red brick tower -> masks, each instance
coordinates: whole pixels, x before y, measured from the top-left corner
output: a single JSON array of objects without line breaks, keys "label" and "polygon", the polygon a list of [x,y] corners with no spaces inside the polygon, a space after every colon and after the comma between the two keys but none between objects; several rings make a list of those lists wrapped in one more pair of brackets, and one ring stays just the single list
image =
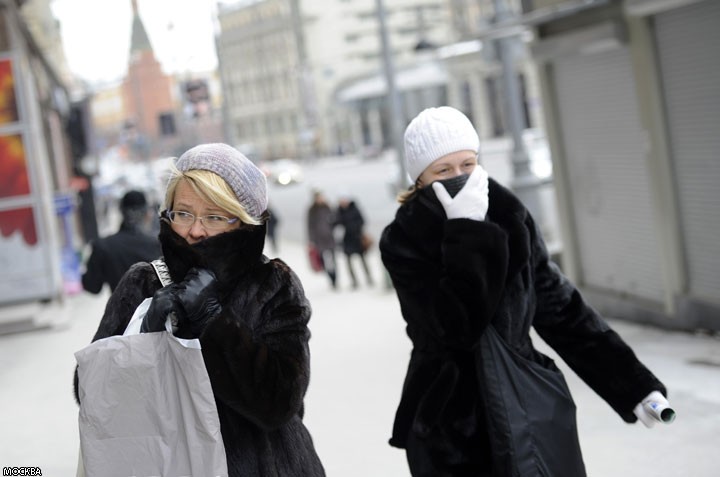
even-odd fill
[{"label": "red brick tower", "polygon": [[126,119],[126,129],[130,150],[139,158],[147,158],[156,154],[159,148],[161,132],[161,117],[174,117],[175,108],[172,92],[173,83],[171,77],[163,73],[159,63],[156,59],[146,31],[138,13],[137,0],[132,0],[133,16],[133,21],[129,64],[127,74],[122,86],[122,94]]}]

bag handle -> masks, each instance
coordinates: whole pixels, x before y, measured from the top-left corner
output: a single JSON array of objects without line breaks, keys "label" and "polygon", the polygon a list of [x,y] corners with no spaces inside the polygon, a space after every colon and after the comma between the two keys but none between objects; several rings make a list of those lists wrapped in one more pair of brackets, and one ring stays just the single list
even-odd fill
[{"label": "bag handle", "polygon": [[154,269],[163,287],[164,287],[173,283],[172,279],[169,272],[167,265],[162,258],[160,258],[150,262]]},{"label": "bag handle", "polygon": [[[163,258],[159,258],[150,262],[154,269],[163,287],[167,286],[173,283],[173,281],[170,275],[168,267]],[[168,315],[166,322],[166,330],[171,334],[177,330],[177,320],[173,312]]]}]

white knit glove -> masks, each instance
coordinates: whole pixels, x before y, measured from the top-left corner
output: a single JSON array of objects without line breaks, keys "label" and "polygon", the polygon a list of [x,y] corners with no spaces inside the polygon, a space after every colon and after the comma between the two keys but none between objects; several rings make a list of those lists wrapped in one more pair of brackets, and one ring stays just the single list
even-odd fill
[{"label": "white knit glove", "polygon": [[651,428],[658,422],[662,422],[669,423],[673,421],[675,417],[675,412],[670,406],[666,398],[658,391],[654,391],[649,394],[635,407],[633,411],[636,416],[647,428]]},{"label": "white knit glove", "polygon": [[478,164],[469,177],[463,188],[459,191],[455,197],[451,197],[443,185],[438,182],[433,182],[432,185],[434,192],[444,208],[448,219],[465,218],[480,221],[484,220],[488,209],[489,204],[488,173]]}]

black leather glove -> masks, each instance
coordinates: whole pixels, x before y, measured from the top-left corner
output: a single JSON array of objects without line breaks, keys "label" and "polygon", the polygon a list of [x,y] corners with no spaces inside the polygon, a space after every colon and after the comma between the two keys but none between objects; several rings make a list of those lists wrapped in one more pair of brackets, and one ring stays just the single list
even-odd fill
[{"label": "black leather glove", "polygon": [[179,324],[189,326],[190,331],[194,337],[199,336],[203,330],[208,320],[219,313],[222,309],[218,294],[215,275],[210,270],[204,269],[192,268],[187,274],[184,280],[177,284],[177,296],[184,313],[184,318],[187,322]]},{"label": "black leather glove", "polygon": [[141,332],[156,332],[165,330],[165,323],[169,314],[174,313],[174,321],[180,319],[183,311],[177,296],[177,291],[174,284],[158,289],[154,294],[151,303],[143,320],[141,326]]}]

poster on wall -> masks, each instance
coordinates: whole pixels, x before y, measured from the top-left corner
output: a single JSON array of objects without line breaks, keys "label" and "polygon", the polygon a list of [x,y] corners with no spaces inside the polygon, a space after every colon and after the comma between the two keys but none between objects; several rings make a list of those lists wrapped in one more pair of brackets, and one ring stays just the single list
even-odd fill
[{"label": "poster on wall", "polygon": [[6,304],[46,296],[51,292],[52,288],[43,248],[37,241],[35,231],[35,215],[32,207],[21,207],[16,209],[0,210],[0,247],[2,251],[0,255],[0,270],[4,271],[0,276],[0,303]]},{"label": "poster on wall", "polygon": [[38,240],[36,213],[33,205],[17,205],[24,203],[31,203],[28,167],[22,134],[0,135],[0,268],[3,272],[0,276],[0,304],[45,296],[51,292],[52,286],[47,267],[45,251]]},{"label": "poster on wall", "polygon": [[0,172],[0,199],[21,196],[25,196],[30,194],[30,185],[28,167],[23,139],[21,134],[10,134],[8,135],[0,136]]},{"label": "poster on wall", "polygon": [[0,59],[0,126],[14,123],[19,121],[19,116],[17,100],[15,90],[14,76],[12,69],[12,61],[9,59]]}]

